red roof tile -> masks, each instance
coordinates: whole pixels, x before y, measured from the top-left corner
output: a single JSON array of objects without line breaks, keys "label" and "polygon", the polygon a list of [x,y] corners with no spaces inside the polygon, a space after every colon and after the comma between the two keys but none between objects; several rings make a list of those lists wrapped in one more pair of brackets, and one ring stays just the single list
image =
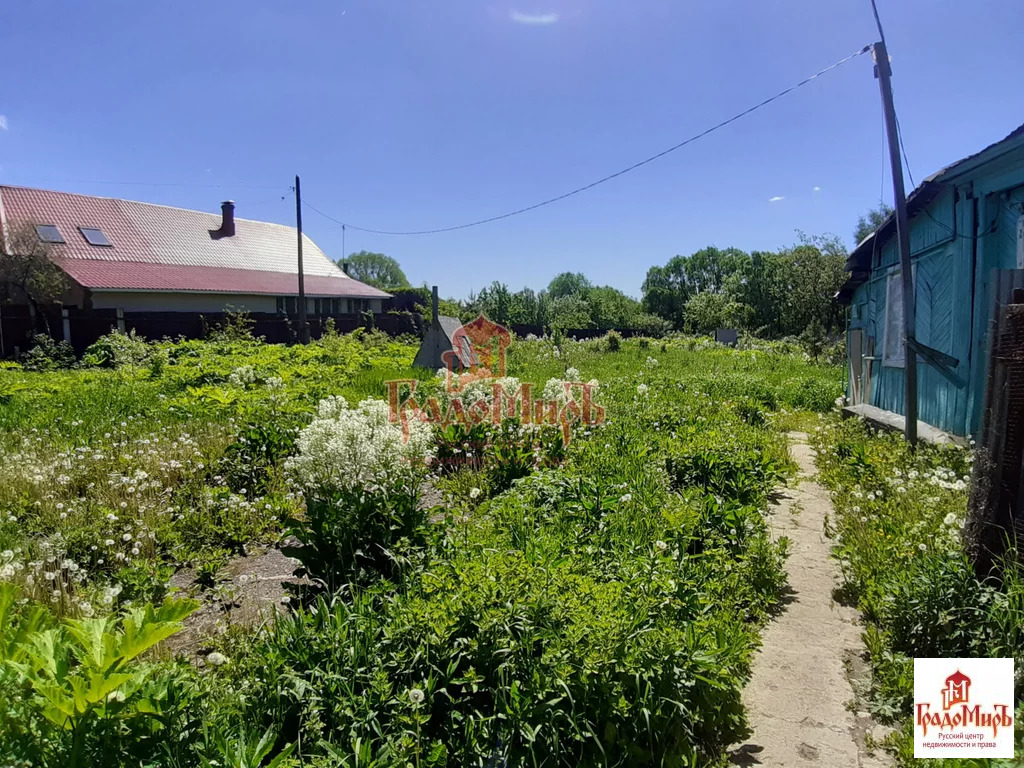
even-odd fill
[{"label": "red roof tile", "polygon": [[[296,230],[289,226],[237,218],[235,236],[218,238],[210,237],[221,226],[221,215],[132,201],[18,187],[0,186],[0,223],[56,224],[66,243],[53,245],[54,257],[75,281],[89,289],[167,291],[200,291],[214,293],[265,293],[285,295],[297,294]],[[346,276],[307,235],[303,237],[305,289],[311,295],[370,298],[390,295]],[[99,227],[113,244],[106,248],[88,244],[78,227]]]},{"label": "red roof tile", "polygon": [[[252,294],[295,295],[298,289],[296,273],[288,273],[216,267],[198,267],[131,262],[118,262],[84,259],[68,259],[59,261],[62,267],[79,284],[96,290]],[[306,275],[304,289],[308,296],[378,298],[389,295],[353,279]]]}]

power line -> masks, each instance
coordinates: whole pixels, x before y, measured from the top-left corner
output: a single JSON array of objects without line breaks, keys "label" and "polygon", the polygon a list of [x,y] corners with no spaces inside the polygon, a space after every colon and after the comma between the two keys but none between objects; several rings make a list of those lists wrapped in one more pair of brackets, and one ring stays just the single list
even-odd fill
[{"label": "power line", "polygon": [[380,230],[356,226],[325,213],[304,199],[304,204],[325,218],[350,229],[372,234],[395,236],[436,234],[470,228],[520,215],[574,196],[606,183],[653,162],[694,142],[766,106],[870,50],[872,46],[868,45],[797,83],[764,100],[669,148],[616,172],[573,190],[537,203],[502,214],[454,226],[412,231],[402,231]]},{"label": "power line", "polygon": [[[926,205],[921,208],[927,216],[937,225],[941,227],[954,237],[967,240],[976,240],[987,236],[995,232],[998,224],[998,218],[993,219],[986,231],[981,232],[976,235],[959,233],[943,222],[935,218]],[[917,188],[910,166],[906,151],[901,127],[898,118],[896,120],[897,131],[900,147],[908,177],[913,188]]]},{"label": "power line", "polygon": [[[993,220],[987,231],[974,235],[968,235],[960,234],[943,222],[935,218],[926,205],[921,208],[927,216],[937,225],[941,227],[954,237],[970,240],[975,240],[991,234],[996,230],[997,220]],[[905,147],[902,130],[898,116],[894,114],[897,135],[899,143],[900,152],[903,158],[905,169],[913,189],[917,188],[910,166]],[[870,0],[881,42],[885,46],[885,35],[875,0]]]}]

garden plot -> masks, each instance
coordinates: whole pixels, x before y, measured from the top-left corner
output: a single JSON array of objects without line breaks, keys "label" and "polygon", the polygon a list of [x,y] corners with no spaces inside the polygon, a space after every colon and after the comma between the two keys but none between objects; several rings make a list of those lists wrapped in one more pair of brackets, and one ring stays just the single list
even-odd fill
[{"label": "garden plot", "polygon": [[[508,375],[555,394],[568,382],[593,382],[605,422],[576,426],[566,446],[561,425],[421,425],[405,436],[382,409],[389,379],[416,379],[425,392],[443,392],[435,372],[409,369],[415,347],[372,334],[332,336],[306,347],[265,346],[236,331],[206,342],[147,344],[124,336],[105,339],[75,371],[0,370],[2,598],[0,602],[0,742],[13,764],[128,765],[246,764],[390,765],[713,765],[745,730],[741,693],[760,630],[782,589],[785,546],[768,537],[763,515],[769,493],[794,471],[782,430],[830,407],[840,392],[840,374],[777,347],[729,351],[695,339],[629,340],[613,353],[604,340],[516,342],[510,350]],[[306,589],[275,621],[243,622],[204,642],[202,666],[172,660],[168,649],[196,604],[164,599],[176,571],[215,592],[229,563],[287,537],[297,537]],[[424,504],[420,493],[428,476],[436,495]]]}]

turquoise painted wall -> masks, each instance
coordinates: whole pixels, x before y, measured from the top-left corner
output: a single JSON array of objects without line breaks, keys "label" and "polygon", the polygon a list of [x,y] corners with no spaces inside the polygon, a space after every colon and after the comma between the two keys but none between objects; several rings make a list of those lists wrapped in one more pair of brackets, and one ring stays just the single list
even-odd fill
[{"label": "turquoise painted wall", "polygon": [[[955,383],[925,362],[917,362],[919,419],[951,433],[963,436],[976,433],[981,420],[992,300],[991,270],[1016,268],[1016,225],[1024,198],[1024,146],[997,157],[983,166],[952,177],[941,194],[911,220],[911,255],[915,270],[915,290],[917,310],[916,332],[920,342],[958,359]],[[851,328],[862,328],[866,339],[873,338],[876,361],[872,365],[870,404],[886,410],[904,413],[904,368],[883,365],[888,275],[899,272],[897,238],[891,237],[874,256],[871,279],[855,291],[851,304]],[[984,236],[974,238],[976,215]]]}]

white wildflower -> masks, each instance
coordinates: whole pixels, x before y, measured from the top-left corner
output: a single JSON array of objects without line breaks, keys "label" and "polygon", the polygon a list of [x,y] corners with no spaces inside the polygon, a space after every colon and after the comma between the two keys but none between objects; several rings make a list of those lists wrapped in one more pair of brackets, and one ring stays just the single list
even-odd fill
[{"label": "white wildflower", "polygon": [[344,489],[375,489],[392,487],[394,483],[408,476],[415,467],[422,466],[433,454],[433,435],[429,425],[410,414],[404,429],[402,424],[390,422],[388,404],[382,400],[368,399],[351,409],[343,397],[329,397],[319,404],[316,419],[300,433],[297,442],[298,454],[287,461],[287,470],[302,486]]}]

